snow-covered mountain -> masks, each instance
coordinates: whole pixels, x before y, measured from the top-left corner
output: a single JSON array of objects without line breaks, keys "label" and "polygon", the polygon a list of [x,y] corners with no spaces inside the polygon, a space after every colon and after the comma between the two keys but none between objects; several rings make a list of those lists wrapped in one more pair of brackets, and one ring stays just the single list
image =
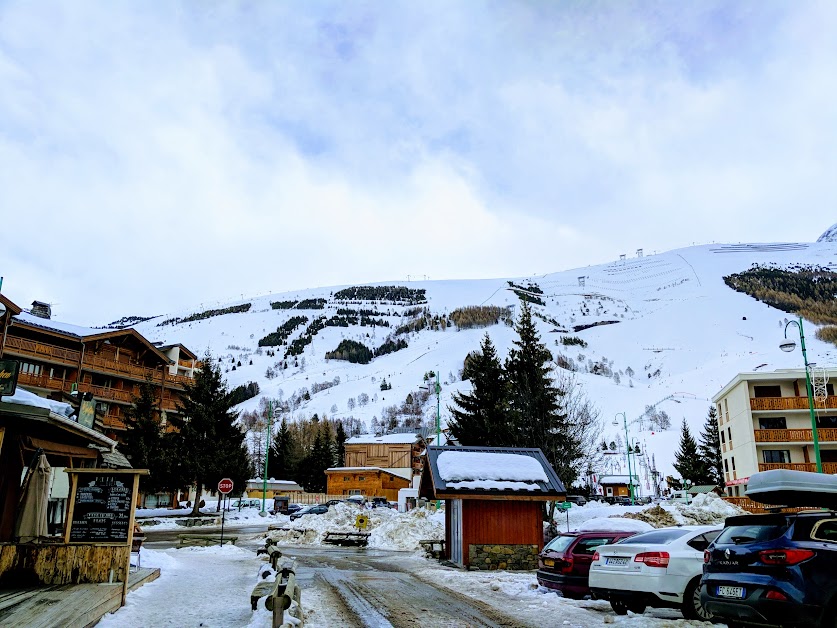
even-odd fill
[{"label": "snow-covered mountain", "polygon": [[835,224],[830,227],[818,238],[817,242],[837,242],[837,224]]},{"label": "snow-covered mountain", "polygon": [[[633,256],[600,265],[511,280],[516,286],[540,291],[544,305],[533,306],[542,338],[554,355],[561,354],[578,367],[577,379],[600,411],[605,425],[604,439],[624,441],[621,415],[614,425],[616,413],[626,412],[632,440],[640,441],[646,468],[652,453],[662,474],[670,474],[683,417],[697,437],[704,423],[711,397],[738,372],[802,366],[800,353],[785,354],[778,349],[786,314],[727,287],[721,277],[757,264],[835,266],[837,242],[825,241],[814,243],[736,244],[703,245],[647,256]],[[425,385],[424,374],[438,370],[441,377],[441,421],[445,424],[452,393],[470,388],[459,376],[467,352],[476,349],[487,331],[503,357],[516,336],[512,327],[502,323],[479,329],[425,329],[400,335],[409,346],[361,365],[324,357],[344,339],[358,340],[374,350],[398,327],[409,321],[410,304],[336,299],[341,286],[270,295],[228,304],[209,304],[142,322],[136,328],[152,340],[182,343],[201,355],[207,349],[222,359],[230,387],[255,380],[264,396],[287,398],[307,388],[310,398],[295,411],[293,416],[355,416],[368,424],[388,406],[402,403],[408,394]],[[464,281],[391,282],[424,293],[431,314],[448,315],[460,306],[493,305],[519,310],[520,300],[507,279]],[[391,326],[323,327],[295,362],[291,358],[287,369],[275,368],[288,346],[277,347],[275,357],[257,351],[259,340],[296,315],[309,319],[289,335],[288,343],[298,337],[315,318],[337,316],[338,308],[373,310]],[[165,319],[186,317],[199,311],[251,303],[247,312],[211,316],[207,319],[161,325]],[[639,420],[648,404],[670,415],[673,427],[665,432],[650,432],[647,421]],[[809,357],[821,365],[831,364],[836,349],[815,339],[812,329],[808,335]],[[309,301],[290,309],[272,309],[271,302],[296,302],[324,299],[323,309],[299,309],[317,304]],[[604,472],[626,472],[623,455],[612,455]],[[571,334],[585,340],[587,347],[561,345],[560,338]],[[339,384],[311,394],[313,385],[336,380]],[[258,408],[258,396],[239,406],[243,409]],[[425,409],[428,419],[436,416],[432,397]],[[357,402],[364,393],[370,400],[364,406]],[[269,367],[277,370],[274,379],[266,377]],[[392,389],[380,390],[384,378]]]}]

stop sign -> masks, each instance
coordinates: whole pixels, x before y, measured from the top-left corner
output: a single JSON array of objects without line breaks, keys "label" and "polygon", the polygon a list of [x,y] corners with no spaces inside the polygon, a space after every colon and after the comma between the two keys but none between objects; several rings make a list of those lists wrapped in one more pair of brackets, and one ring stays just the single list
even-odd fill
[{"label": "stop sign", "polygon": [[219,492],[225,495],[229,493],[233,490],[233,482],[230,478],[225,478],[218,482],[218,488]]}]

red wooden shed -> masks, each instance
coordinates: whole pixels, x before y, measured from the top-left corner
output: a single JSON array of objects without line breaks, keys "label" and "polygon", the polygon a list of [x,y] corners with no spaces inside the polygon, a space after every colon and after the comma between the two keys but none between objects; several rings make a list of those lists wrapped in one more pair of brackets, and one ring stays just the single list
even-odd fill
[{"label": "red wooden shed", "polygon": [[430,500],[444,500],[446,523],[446,557],[452,562],[470,569],[495,569],[524,570],[537,569],[538,554],[543,547],[543,528],[542,501],[564,501],[566,489],[539,448],[453,447],[429,446],[427,450],[420,487],[419,496]]}]

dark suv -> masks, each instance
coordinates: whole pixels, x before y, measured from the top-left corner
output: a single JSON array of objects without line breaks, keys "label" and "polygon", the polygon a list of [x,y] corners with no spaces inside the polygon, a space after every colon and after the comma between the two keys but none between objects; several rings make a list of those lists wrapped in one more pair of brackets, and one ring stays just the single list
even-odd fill
[{"label": "dark suv", "polygon": [[796,626],[837,627],[837,512],[818,511],[789,514],[744,515],[727,518],[725,528],[704,555],[704,573],[701,584],[701,601],[705,609],[729,624],[749,623],[773,626]]},{"label": "dark suv", "polygon": [[561,592],[564,597],[578,599],[590,594],[589,583],[589,572],[593,554],[599,546],[614,543],[622,539],[632,536],[637,532],[624,531],[618,532],[578,532],[561,534],[552,539],[544,548],[539,556],[539,567],[536,578],[541,586]]}]

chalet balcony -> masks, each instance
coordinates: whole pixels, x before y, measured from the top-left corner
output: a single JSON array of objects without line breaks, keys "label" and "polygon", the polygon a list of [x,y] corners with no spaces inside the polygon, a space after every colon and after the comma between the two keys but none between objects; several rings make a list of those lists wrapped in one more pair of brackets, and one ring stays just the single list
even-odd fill
[{"label": "chalet balcony", "polygon": [[115,374],[143,381],[149,379],[153,382],[159,385],[161,381],[162,377],[160,370],[129,363],[112,360],[93,355],[86,354],[82,366],[83,369],[112,375]]},{"label": "chalet balcony", "polygon": [[[756,443],[781,443],[802,442],[813,443],[813,429],[759,429],[754,431],[754,435]],[[817,431],[819,442],[837,442],[837,428],[819,428]]]},{"label": "chalet balcony", "polygon": [[90,393],[95,397],[102,399],[130,404],[133,400],[135,394],[133,390],[118,389],[92,385],[86,382],[80,382],[78,385],[78,391],[82,393]]},{"label": "chalet balcony", "polygon": [[30,373],[19,373],[18,384],[22,386],[29,386],[33,387],[59,391],[63,390],[70,391],[71,383],[59,378],[52,378],[45,374],[37,375]]},{"label": "chalet balcony", "polygon": [[78,365],[81,358],[81,352],[77,350],[68,349],[54,345],[47,344],[15,337],[7,337],[4,350],[5,353],[26,357],[32,357],[43,361],[63,364],[64,365]]},{"label": "chalet balcony", "polygon": [[[807,396],[802,396],[798,397],[772,397],[750,398],[751,411],[776,411],[799,410],[809,410],[808,400]],[[821,409],[837,409],[837,397],[829,397],[822,401],[814,401],[814,407]]]},{"label": "chalet balcony", "polygon": [[111,414],[106,414],[102,419],[102,423],[106,429],[107,428],[118,430],[123,430],[127,429],[127,428],[124,422],[124,417],[120,416],[116,416]]},{"label": "chalet balcony", "polygon": [[[782,469],[800,471],[815,472],[817,471],[815,462],[810,462],[808,463],[759,463],[759,471],[764,471]],[[837,474],[837,463],[824,462],[822,465],[824,474]]]}]

